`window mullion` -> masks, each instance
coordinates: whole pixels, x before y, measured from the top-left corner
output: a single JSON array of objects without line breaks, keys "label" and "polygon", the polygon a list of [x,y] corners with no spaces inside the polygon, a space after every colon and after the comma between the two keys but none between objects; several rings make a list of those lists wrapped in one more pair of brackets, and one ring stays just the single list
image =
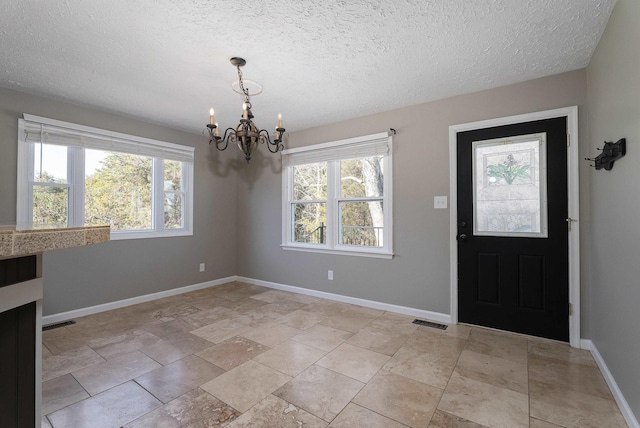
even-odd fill
[{"label": "window mullion", "polygon": [[78,227],[84,225],[85,203],[84,205],[85,193],[84,185],[85,173],[85,162],[84,149],[77,147],[68,147],[68,173],[69,191],[68,225]]},{"label": "window mullion", "polygon": [[152,190],[151,195],[153,211],[152,222],[152,229],[157,232],[160,232],[164,230],[164,201],[165,197],[164,192],[164,161],[161,159],[153,158],[152,166]]},{"label": "window mullion", "polygon": [[336,165],[340,161],[329,161],[327,167],[327,181],[328,179],[327,188],[327,215],[328,229],[330,233],[327,234],[327,244],[329,248],[334,248],[338,240],[338,229],[339,225],[337,200],[339,196],[339,176],[338,178],[339,169]]}]

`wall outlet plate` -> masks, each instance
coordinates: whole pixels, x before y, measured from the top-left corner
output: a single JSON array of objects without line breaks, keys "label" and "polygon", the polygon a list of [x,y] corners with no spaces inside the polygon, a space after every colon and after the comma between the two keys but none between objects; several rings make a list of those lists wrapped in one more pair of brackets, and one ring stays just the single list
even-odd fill
[{"label": "wall outlet plate", "polygon": [[199,268],[199,272],[204,272],[205,270],[205,263],[200,263]]},{"label": "wall outlet plate", "polygon": [[330,270],[328,272],[328,280],[333,280],[333,272],[334,271]]}]

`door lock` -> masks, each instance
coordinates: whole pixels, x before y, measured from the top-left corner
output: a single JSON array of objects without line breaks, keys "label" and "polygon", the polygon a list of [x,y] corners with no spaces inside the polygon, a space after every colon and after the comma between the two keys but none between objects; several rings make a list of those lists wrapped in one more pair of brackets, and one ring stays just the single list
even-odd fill
[{"label": "door lock", "polygon": [[468,238],[467,234],[463,234],[465,233],[458,235],[457,239],[461,242],[465,242],[469,239]]}]

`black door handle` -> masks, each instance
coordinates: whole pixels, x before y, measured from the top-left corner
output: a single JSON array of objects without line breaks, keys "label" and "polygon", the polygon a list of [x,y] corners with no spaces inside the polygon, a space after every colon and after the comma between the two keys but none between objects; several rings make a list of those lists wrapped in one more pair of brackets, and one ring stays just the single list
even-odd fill
[{"label": "black door handle", "polygon": [[465,234],[462,234],[458,235],[458,240],[462,242],[466,242],[468,240],[468,236]]}]

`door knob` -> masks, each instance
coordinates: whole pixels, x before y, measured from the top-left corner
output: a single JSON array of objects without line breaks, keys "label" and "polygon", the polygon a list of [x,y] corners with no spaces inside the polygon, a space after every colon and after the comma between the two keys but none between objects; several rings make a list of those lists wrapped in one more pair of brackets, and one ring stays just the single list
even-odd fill
[{"label": "door knob", "polygon": [[468,240],[468,236],[465,234],[461,234],[458,236],[458,240],[462,242],[466,242]]}]

